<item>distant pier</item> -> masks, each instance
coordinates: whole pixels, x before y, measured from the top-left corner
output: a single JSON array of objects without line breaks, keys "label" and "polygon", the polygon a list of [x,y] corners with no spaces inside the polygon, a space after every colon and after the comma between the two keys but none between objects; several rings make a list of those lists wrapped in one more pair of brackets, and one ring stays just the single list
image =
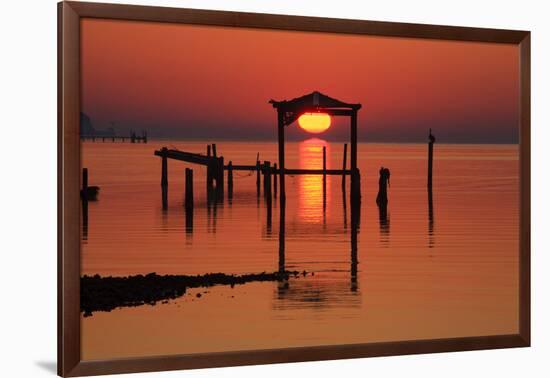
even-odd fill
[{"label": "distant pier", "polygon": [[140,136],[134,132],[131,132],[129,136],[106,135],[80,134],[80,141],[105,142],[121,142],[123,143],[127,141],[131,143],[147,143],[148,139],[147,132],[143,131]]}]

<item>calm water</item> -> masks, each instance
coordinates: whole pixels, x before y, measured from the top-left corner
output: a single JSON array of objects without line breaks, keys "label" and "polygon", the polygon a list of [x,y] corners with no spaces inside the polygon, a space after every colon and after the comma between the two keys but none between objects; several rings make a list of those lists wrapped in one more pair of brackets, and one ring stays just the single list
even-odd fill
[{"label": "calm water", "polygon": [[[433,210],[430,216],[426,187],[427,145],[359,144],[359,163],[362,179],[362,204],[358,243],[357,281],[352,279],[351,232],[349,192],[343,197],[340,176],[327,176],[326,204],[323,203],[323,176],[288,176],[286,181],[285,258],[286,269],[311,272],[307,276],[289,280],[288,287],[276,282],[252,283],[231,288],[223,286],[190,290],[183,296],[168,303],[95,313],[92,317],[82,318],[82,358],[93,359],[257,349],[517,333],[518,329],[518,147],[514,145],[435,145]],[[279,262],[279,202],[275,199],[270,219],[264,197],[256,198],[256,177],[245,172],[235,172],[233,199],[208,210],[206,204],[205,168],[169,160],[168,210],[162,210],[160,179],[161,161],[152,152],[163,146],[204,153],[207,142],[152,142],[145,144],[83,142],[82,165],[89,168],[89,184],[101,186],[98,202],[90,202],[88,227],[82,230],[82,273],[121,276],[155,272],[159,274],[252,273],[277,271]],[[314,139],[286,145],[287,168],[322,168],[322,146],[327,146],[327,168],[341,169],[343,145]],[[277,161],[277,143],[219,142],[218,153],[235,164],[255,164],[258,151],[262,160]],[[380,165],[392,170],[387,217],[381,216],[375,203]],[[186,222],[183,201],[185,167],[194,168],[195,209],[192,229]]]}]

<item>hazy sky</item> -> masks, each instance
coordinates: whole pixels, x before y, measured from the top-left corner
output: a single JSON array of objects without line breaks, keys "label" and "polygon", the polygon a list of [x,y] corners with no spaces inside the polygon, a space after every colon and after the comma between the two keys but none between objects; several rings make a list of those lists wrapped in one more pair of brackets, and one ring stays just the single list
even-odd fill
[{"label": "hazy sky", "polygon": [[[276,139],[276,113],[268,101],[294,98],[316,90],[345,102],[362,104],[358,119],[360,141],[383,141],[408,142],[426,141],[427,130],[431,127],[440,142],[517,143],[519,111],[519,53],[515,45],[507,45],[280,31],[86,19],[82,23],[82,111],[89,115],[96,128],[106,128],[113,122],[118,131],[147,129],[152,136],[221,139]],[[343,141],[349,134],[348,119],[333,119],[333,126],[320,138]],[[294,123],[286,129],[290,140],[309,136]]]}]

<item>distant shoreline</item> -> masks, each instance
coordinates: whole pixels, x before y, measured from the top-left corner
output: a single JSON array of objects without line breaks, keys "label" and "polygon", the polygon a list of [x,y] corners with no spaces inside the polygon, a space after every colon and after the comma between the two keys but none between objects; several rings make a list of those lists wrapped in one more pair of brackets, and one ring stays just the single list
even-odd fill
[{"label": "distant shoreline", "polygon": [[[233,143],[241,143],[245,144],[254,143],[277,143],[277,140],[267,139],[251,139],[247,140],[239,139],[226,139],[206,138],[202,139],[188,138],[172,138],[156,137],[148,136],[149,143],[159,142],[168,143]],[[445,142],[437,142],[436,145],[445,146],[445,145],[460,146],[477,146],[481,145],[498,146],[519,146],[519,142],[511,143],[491,142],[459,142],[455,143]],[[379,145],[420,145],[429,144],[426,142],[398,142],[376,141],[363,141],[359,140],[358,144]],[[350,143],[346,140],[327,140],[320,137],[312,136],[311,138],[305,139],[294,139],[286,140],[286,143],[298,143],[313,139],[317,139],[325,141],[328,143]],[[90,140],[86,140],[85,143],[96,143],[101,144],[101,141],[94,142]]]}]

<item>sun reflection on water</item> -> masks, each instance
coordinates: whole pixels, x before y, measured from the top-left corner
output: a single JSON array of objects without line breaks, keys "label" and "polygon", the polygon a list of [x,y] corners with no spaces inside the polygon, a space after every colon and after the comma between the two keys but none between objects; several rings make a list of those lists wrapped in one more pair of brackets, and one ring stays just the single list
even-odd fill
[{"label": "sun reflection on water", "polygon": [[[303,175],[298,178],[299,186],[299,199],[298,212],[301,222],[313,224],[319,224],[324,223],[328,215],[327,210],[330,199],[330,176],[326,176],[326,188],[325,197],[323,194],[323,175]],[[299,164],[301,169],[323,169],[323,147],[326,147],[327,161],[327,169],[329,169],[330,144],[324,140],[316,138],[312,138],[299,143]]]}]

